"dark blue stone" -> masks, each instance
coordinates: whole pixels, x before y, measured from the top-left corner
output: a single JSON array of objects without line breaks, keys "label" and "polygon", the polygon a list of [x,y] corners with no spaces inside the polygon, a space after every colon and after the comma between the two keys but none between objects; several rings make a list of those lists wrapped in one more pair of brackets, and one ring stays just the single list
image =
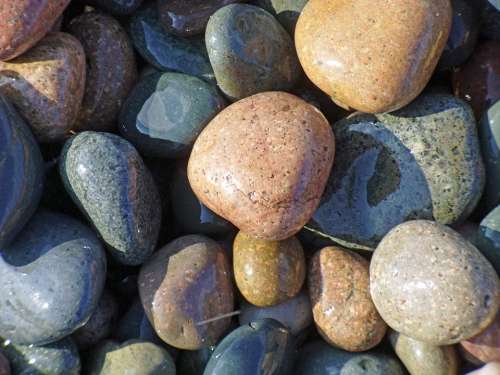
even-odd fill
[{"label": "dark blue stone", "polygon": [[162,344],[163,342],[157,335],[150,323],[145,313],[140,300],[139,299],[135,299],[128,310],[121,319],[118,324],[114,334],[115,338],[121,341],[125,341],[133,339],[137,339],[151,342],[157,344]]}]

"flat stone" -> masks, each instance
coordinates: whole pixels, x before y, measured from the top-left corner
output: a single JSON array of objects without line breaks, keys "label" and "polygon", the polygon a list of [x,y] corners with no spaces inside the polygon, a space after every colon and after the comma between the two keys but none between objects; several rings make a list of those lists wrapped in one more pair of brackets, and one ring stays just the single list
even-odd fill
[{"label": "flat stone", "polygon": [[109,133],[89,132],[81,133],[67,141],[61,153],[59,164],[60,173],[67,191],[99,233],[114,258],[121,263],[131,265],[141,265],[151,254],[155,248],[160,228],[161,212],[159,193],[152,177],[141,157],[133,146],[121,137]]},{"label": "flat stone", "polygon": [[142,4],[143,0],[79,0],[83,3],[99,7],[103,9],[107,12],[119,16],[123,16],[132,14]]},{"label": "flat stone", "polygon": [[370,287],[371,295],[379,313],[387,324],[396,331],[415,339],[433,345],[451,345],[475,336],[488,326],[494,319],[500,305],[500,283],[494,269],[475,247],[450,228],[432,221],[416,220],[399,225],[386,235],[377,248],[373,255],[370,266]]},{"label": "flat stone", "polygon": [[11,375],[10,365],[8,360],[2,352],[0,352],[0,375]]},{"label": "flat stone", "polygon": [[500,275],[500,206],[498,206],[489,213],[480,223],[476,236],[476,241],[475,245]]},{"label": "flat stone", "polygon": [[495,320],[478,335],[464,341],[460,342],[461,348],[467,353],[467,357],[472,359],[476,362],[481,364],[491,362],[500,362],[500,311],[496,316]]},{"label": "flat stone", "polygon": [[264,9],[273,15],[290,34],[290,35],[294,36],[295,28],[298,18],[305,5],[307,4],[308,0],[257,0],[257,4]]},{"label": "flat stone", "polygon": [[315,107],[292,95],[282,92],[271,92],[258,94],[235,103],[218,114],[203,131],[195,142],[188,166],[188,177],[192,188],[202,203],[252,237],[270,240],[283,240],[298,232],[309,219],[318,205],[333,162],[335,146],[333,133],[326,119]]},{"label": "flat stone", "polygon": [[419,95],[429,81],[444,48],[451,28],[452,14],[451,3],[447,0],[439,0],[431,2],[398,2],[355,0],[346,5],[344,1],[330,0],[309,0],[297,22],[295,39],[298,56],[307,76],[339,105],[347,109],[354,109],[369,113],[377,113],[394,111],[408,104]]}]

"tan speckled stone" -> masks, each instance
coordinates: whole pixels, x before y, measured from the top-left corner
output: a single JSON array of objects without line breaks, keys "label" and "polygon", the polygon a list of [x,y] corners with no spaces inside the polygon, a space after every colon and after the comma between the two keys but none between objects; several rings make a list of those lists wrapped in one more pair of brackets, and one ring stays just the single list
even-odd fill
[{"label": "tan speckled stone", "polygon": [[306,268],[303,249],[297,238],[293,237],[280,241],[272,241],[255,239],[240,231],[234,240],[233,251],[233,265],[236,283],[242,295],[252,304],[258,306],[270,306],[278,304],[292,298],[298,294],[305,280]]},{"label": "tan speckled stone", "polygon": [[308,277],[308,285],[313,311],[313,317],[319,332],[327,342],[344,350],[355,352],[364,351],[374,347],[381,341],[385,334],[387,327],[376,310],[369,293],[369,262],[356,253],[336,247],[325,247],[314,254],[309,266]]},{"label": "tan speckled stone", "polygon": [[445,226],[432,221],[416,220],[398,225],[384,237],[373,254],[370,267],[370,284],[371,294],[378,311],[387,324],[397,331],[420,341],[435,345],[447,345],[454,344],[478,334],[492,322],[499,308],[500,300],[500,285],[497,274],[491,265],[476,248],[456,232]]},{"label": "tan speckled stone", "polygon": [[342,107],[370,113],[390,112],[402,107],[414,99],[424,88],[432,74],[446,43],[451,26],[452,12],[449,0],[389,0],[310,0],[304,8],[296,26],[295,39],[299,59],[308,77]]},{"label": "tan speckled stone", "polygon": [[468,359],[472,360],[472,362],[481,364],[495,361],[500,362],[500,311],[494,320],[486,329],[476,336],[460,343],[463,349],[466,353]]},{"label": "tan speckled stone", "polygon": [[235,225],[244,232],[256,238],[271,240],[282,240],[298,232],[314,213],[323,192],[334,158],[334,136],[327,120],[315,107],[295,96],[282,92],[265,92],[246,98],[228,107],[216,116],[202,132],[195,143],[188,165],[188,177],[194,192],[206,206]]}]

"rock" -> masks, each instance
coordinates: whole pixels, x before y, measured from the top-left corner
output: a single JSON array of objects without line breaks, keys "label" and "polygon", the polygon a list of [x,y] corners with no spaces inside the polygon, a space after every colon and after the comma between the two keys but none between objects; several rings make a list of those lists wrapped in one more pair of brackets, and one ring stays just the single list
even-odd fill
[{"label": "rock", "polygon": [[182,351],[177,362],[177,370],[179,375],[203,375],[204,370],[213,353],[215,349],[215,346],[209,346],[196,351]]},{"label": "rock", "polygon": [[500,305],[500,283],[497,275],[493,268],[477,249],[453,230],[436,222],[417,220],[399,225],[386,235],[373,254],[370,267],[370,283],[371,295],[379,313],[387,324],[395,330],[407,336],[426,343],[440,346],[454,344],[477,335],[493,321]]},{"label": "rock", "polygon": [[301,292],[296,296],[280,304],[268,307],[258,307],[243,301],[240,306],[241,314],[238,316],[240,325],[245,325],[251,322],[263,319],[273,319],[281,323],[290,331],[292,335],[297,336],[313,322],[312,309],[308,294],[305,292]]},{"label": "rock", "polygon": [[481,221],[476,237],[476,242],[475,244],[488,261],[492,264],[498,274],[500,274],[500,205],[494,209]]},{"label": "rock", "polygon": [[143,0],[79,0],[87,4],[99,7],[104,9],[105,11],[118,16],[130,15],[140,6]]},{"label": "rock", "polygon": [[459,367],[459,359],[453,346],[435,346],[416,340],[391,330],[389,336],[392,347],[411,375],[422,375],[426,374],[439,375],[457,375]]},{"label": "rock", "polygon": [[460,344],[462,348],[466,353],[468,358],[472,358],[474,362],[481,363],[496,362],[500,362],[500,312],[498,312],[494,321],[479,334],[467,340],[461,342]]},{"label": "rock", "polygon": [[[142,303],[149,320],[162,340],[177,348],[189,350],[195,350],[216,344],[221,335],[229,328],[230,318],[220,318],[224,315],[233,312],[233,294],[231,282],[229,265],[224,251],[216,242],[206,237],[197,235],[191,235],[178,238],[156,252],[141,269],[139,277],[139,291]],[[208,320],[219,318],[214,321]]]},{"label": "rock", "polygon": [[452,12],[449,0],[440,0],[429,3],[420,1],[414,2],[387,2],[383,0],[370,1],[358,0],[350,2],[348,7],[344,2],[332,0],[310,0],[304,8],[297,23],[295,37],[296,46],[299,59],[308,77],[342,107],[370,113],[392,112],[402,107],[414,100],[428,83],[446,43],[451,26]]},{"label": "rock", "polygon": [[112,131],[116,126],[115,122],[122,106],[137,77],[137,71],[133,47],[125,31],[119,23],[113,18],[104,14],[95,12],[87,12],[73,19],[68,26],[71,33],[82,43],[87,59],[86,86],[82,105],[74,127],[78,130]]},{"label": "rock", "polygon": [[292,39],[275,18],[261,8],[245,4],[232,4],[219,9],[210,19],[207,26],[205,37],[208,54],[214,71],[218,86],[224,94],[232,100],[238,100],[261,92],[285,90],[291,89],[299,77],[301,72],[294,48]]},{"label": "rock", "polygon": [[452,81],[453,85],[454,94],[470,103],[474,111],[477,118],[479,119],[482,113],[500,99],[500,41],[486,41],[479,44],[471,57],[467,62],[454,72]]},{"label": "rock", "polygon": [[272,241],[255,239],[240,231],[235,238],[233,248],[233,266],[236,283],[240,292],[247,301],[257,306],[273,306],[284,302],[296,296],[300,291],[304,282],[306,273],[306,266],[303,248],[297,238],[293,237],[280,241]]},{"label": "rock", "polygon": [[307,4],[308,0],[257,0],[257,4],[264,9],[273,15],[290,34],[290,35],[294,36],[295,28],[298,18],[303,8]]},{"label": "rock", "polygon": [[67,141],[62,151],[59,163],[60,173],[67,191],[100,234],[114,258],[121,263],[129,265],[140,265],[151,255],[155,247],[160,227],[161,211],[159,194],[152,177],[142,159],[133,146],[123,139],[113,134],[93,132],[83,132]]},{"label": "rock", "polygon": [[500,363],[498,362],[493,362],[486,365],[475,371],[467,373],[467,375],[498,375],[500,372]]},{"label": "rock", "polygon": [[354,352],[365,351],[378,345],[385,335],[387,327],[375,308],[369,293],[369,262],[356,253],[334,247],[325,247],[314,254],[309,264],[308,285],[314,320],[321,336],[329,343],[341,349]]},{"label": "rock", "polygon": [[167,158],[184,157],[188,155],[192,145],[199,134],[212,118],[225,107],[225,101],[214,86],[196,77],[178,73],[152,73],[143,78],[133,90],[126,101],[121,112],[119,124],[120,134],[135,145],[142,155],[160,158]]},{"label": "rock", "polygon": [[2,0],[0,3],[0,18],[1,22],[0,31],[0,60],[10,60],[24,53],[33,46],[48,33],[66,7],[70,2],[70,0],[52,0],[48,1],[28,0]]},{"label": "rock", "polygon": [[270,240],[283,240],[298,232],[311,216],[318,204],[333,162],[335,146],[333,133],[326,119],[315,107],[292,95],[282,92],[260,93],[229,106],[215,117],[196,140],[188,165],[188,177],[192,188],[202,203],[252,237]]},{"label": "rock", "polygon": [[42,156],[38,146],[27,124],[10,103],[0,93],[0,179],[2,183],[0,189],[0,248],[10,243],[21,230],[37,208],[42,193],[44,182],[44,166]]},{"label": "rock", "polygon": [[469,221],[465,221],[465,222],[460,223],[457,225],[452,226],[452,228],[468,241],[476,247],[478,247],[477,244],[477,234],[479,229],[479,225],[475,223]]},{"label": "rock", "polygon": [[482,16],[481,35],[487,39],[495,40],[500,42],[500,3],[496,0],[484,0],[485,5]]},{"label": "rock", "polygon": [[9,362],[8,360],[2,352],[0,350],[0,375],[11,375],[11,372]]},{"label": "rock", "polygon": [[231,375],[254,374],[285,375],[290,373],[293,363],[293,357],[295,350],[293,337],[287,329],[280,323],[271,319],[264,319],[240,327],[226,336],[216,348],[205,369],[203,375]]},{"label": "rock", "polygon": [[79,375],[81,371],[81,366],[80,357],[76,346],[70,338],[66,338],[60,341],[43,346],[33,346],[15,345],[6,341],[3,350],[10,362],[12,374],[24,374],[28,375],[33,374],[68,375]]},{"label": "rock", "polygon": [[10,99],[17,108],[22,116],[27,119],[38,141],[43,142],[49,142],[60,141],[65,138],[75,121],[82,102],[85,86],[85,56],[84,51],[79,41],[71,35],[64,33],[50,33],[33,48],[21,56],[9,62],[0,62],[0,92]]},{"label": "rock", "polygon": [[404,109],[390,114],[369,115],[357,113],[334,125],[337,142],[337,158],[319,207],[315,213],[309,227],[335,240],[344,246],[355,248],[373,249],[387,232],[398,224],[414,219],[433,219],[444,224],[451,224],[462,221],[472,212],[480,198],[484,184],[484,168],[481,157],[474,118],[468,105],[450,95],[438,94],[428,94],[422,96]]},{"label": "rock", "polygon": [[159,346],[149,342],[137,340],[131,340],[120,344],[113,341],[104,341],[90,353],[87,375],[109,375],[118,374],[141,375],[154,375],[158,374],[167,375],[176,375],[175,363],[167,351]]}]

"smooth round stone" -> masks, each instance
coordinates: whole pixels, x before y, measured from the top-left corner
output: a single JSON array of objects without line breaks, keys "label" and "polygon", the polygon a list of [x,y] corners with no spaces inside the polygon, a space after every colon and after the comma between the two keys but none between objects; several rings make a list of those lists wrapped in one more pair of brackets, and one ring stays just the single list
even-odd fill
[{"label": "smooth round stone", "polygon": [[500,41],[484,41],[478,45],[470,59],[463,65],[459,69],[454,72],[452,81],[453,85],[454,94],[470,103],[478,119],[481,117],[482,113],[500,99]]},{"label": "smooth round stone", "polygon": [[11,245],[3,247],[0,253],[0,336],[15,343],[40,345],[58,340],[70,334],[87,322],[97,306],[104,285],[106,270],[106,258],[100,242],[91,230],[79,222],[65,215],[41,211],[36,213],[17,238]]},{"label": "smooth round stone", "polygon": [[225,107],[225,100],[218,92],[216,87],[196,77],[179,73],[154,73],[146,76],[137,84],[127,99],[122,109],[119,122],[119,129],[122,136],[130,141],[140,151],[142,155],[160,158],[171,158],[187,156],[193,143],[199,134],[212,118]]},{"label": "smooth round stone", "polygon": [[105,341],[93,350],[89,357],[87,375],[113,375],[117,374],[138,375],[176,375],[175,363],[169,353],[164,349],[159,346],[149,342],[138,340],[131,340],[120,344],[113,341]]},{"label": "smooth round stone", "polygon": [[298,232],[309,219],[318,205],[334,159],[335,145],[333,133],[326,119],[315,107],[292,95],[282,92],[269,92],[255,95],[240,101],[226,108],[213,119],[196,140],[188,165],[188,176],[191,187],[202,203],[252,237],[270,240],[283,240]]},{"label": "smooth round stone", "polygon": [[435,346],[416,340],[391,330],[389,336],[392,347],[411,375],[427,374],[438,375],[458,375],[459,360],[456,352],[454,346]]},{"label": "smooth round stone", "polygon": [[468,375],[498,375],[500,372],[500,362],[493,362],[486,365],[475,371],[473,371],[466,374]]},{"label": "smooth round stone", "polygon": [[474,362],[481,363],[496,362],[500,362],[500,311],[496,316],[495,320],[484,330],[478,335],[462,342],[460,344],[462,348],[466,353],[468,358],[472,358]]},{"label": "smooth round stone", "polygon": [[3,345],[4,352],[10,362],[12,374],[29,375],[79,375],[81,371],[81,363],[79,354],[76,346],[70,338],[66,338],[60,341],[43,346],[33,346],[15,345],[6,341]]},{"label": "smooth round stone", "polygon": [[43,142],[52,142],[64,139],[75,122],[84,95],[86,70],[85,53],[79,41],[71,35],[64,33],[50,33],[33,48],[17,58],[8,62],[0,62],[0,92],[10,99],[17,108],[22,116],[27,119],[38,141]]},{"label": "smooth round stone", "polygon": [[305,5],[307,4],[308,0],[257,0],[257,4],[264,9],[271,13],[292,36],[294,35],[295,27],[299,16]]},{"label": "smooth round stone", "polygon": [[205,369],[203,375],[256,375],[260,374],[279,375],[289,374],[292,368],[295,351],[294,339],[288,330],[280,323],[271,319],[264,319],[239,327],[224,338],[216,348]]},{"label": "smooth round stone", "polygon": [[165,31],[159,22],[156,9],[152,8],[147,8],[134,14],[129,23],[129,30],[134,46],[141,56],[148,62],[155,67],[163,71],[175,71],[200,77],[209,80],[213,80],[214,74],[204,46],[194,39],[187,39],[170,34]]},{"label": "smooth round stone", "polygon": [[113,18],[104,14],[95,12],[87,12],[71,20],[68,27],[70,32],[81,42],[85,52],[87,61],[86,83],[83,101],[74,128],[80,130],[110,131],[114,129],[118,114],[129,92],[132,88],[137,78],[137,70],[133,48],[129,38],[119,22]]},{"label": "smooth round stone", "polygon": [[476,236],[476,242],[475,244],[488,261],[492,264],[498,274],[500,274],[500,206],[498,206],[490,212],[481,222]]},{"label": "smooth round stone", "polygon": [[38,146],[27,124],[5,97],[0,94],[0,181],[3,181],[0,185],[0,248],[11,242],[24,226],[36,209],[40,200],[44,183],[44,166],[42,156]]},{"label": "smooth round stone", "polygon": [[378,345],[385,335],[387,327],[377,311],[370,296],[369,287],[369,262],[358,254],[336,247],[325,247],[314,254],[309,264],[308,281],[308,286],[314,320],[321,336],[329,343],[341,349],[354,352],[365,351]]},{"label": "smooth round stone", "polygon": [[369,113],[378,113],[394,111],[408,104],[419,95],[429,81],[444,48],[451,28],[452,10],[449,0],[437,0],[430,3],[421,1],[388,2],[384,0],[369,1],[365,0],[351,1],[347,7],[344,1],[330,0],[310,0],[304,8],[296,25],[295,40],[298,56],[307,76],[339,105],[347,109],[354,109]]},{"label": "smooth round stone", "polygon": [[20,55],[29,49],[47,34],[71,0],[52,0],[48,1],[30,0],[0,0],[0,60],[7,60],[12,59]]},{"label": "smooth round stone", "polygon": [[301,69],[295,53],[293,42],[289,35],[273,16],[261,8],[245,4],[234,4],[223,7],[211,16],[207,25],[205,37],[208,54],[214,71],[218,86],[225,95],[235,101],[265,91],[275,91],[291,89],[301,73]]},{"label": "smooth round stone", "polygon": [[160,198],[152,176],[135,148],[125,140],[111,133],[83,132],[67,141],[61,153],[59,164],[60,173],[67,191],[101,236],[114,258],[122,264],[133,265],[142,264],[151,254],[155,247],[160,228],[161,214]]},{"label": "smooth round stone", "polygon": [[177,362],[177,373],[180,375],[203,375],[204,370],[213,353],[215,349],[215,346],[211,346],[195,351],[182,351]]},{"label": "smooth round stone", "polygon": [[110,13],[118,16],[122,16],[132,14],[141,4],[144,0],[79,0],[87,4],[99,7]]},{"label": "smooth round stone", "polygon": [[484,184],[484,167],[482,162],[474,117],[468,104],[447,94],[425,94],[403,109],[390,114],[373,115],[357,113],[335,124],[337,151],[336,161],[320,204],[311,221],[310,227],[348,247],[373,249],[387,232],[400,223],[414,219],[433,219],[444,224],[452,224],[466,218],[472,211],[480,198]]},{"label": "smooth round stone", "polygon": [[475,247],[450,228],[432,221],[416,220],[399,225],[386,235],[377,248],[373,255],[370,266],[370,287],[371,295],[379,313],[387,324],[395,330],[414,339],[435,345],[449,345],[465,340],[478,334],[494,320],[500,305],[500,283],[494,269]]},{"label": "smooth round stone", "polygon": [[299,355],[296,362],[294,375],[397,375],[403,375],[407,373],[404,368],[397,359],[390,355],[376,352],[368,352],[363,354],[346,352],[331,346],[322,341],[316,341],[306,345],[299,351]]},{"label": "smooth round stone", "polygon": [[282,324],[295,336],[312,324],[313,320],[312,313],[312,309],[308,294],[305,292],[301,292],[296,296],[280,304],[268,307],[258,307],[244,301],[240,305],[241,314],[238,316],[240,325],[250,324],[250,322],[268,318],[269,319],[274,319]]},{"label": "smooth round stone", "polygon": [[484,38],[500,41],[500,3],[496,0],[485,0],[485,6],[483,10],[482,18],[481,33]]},{"label": "smooth round stone", "polygon": [[0,350],[0,375],[11,375],[10,365],[8,360],[2,352]]},{"label": "smooth round stone", "polygon": [[219,318],[233,311],[234,306],[229,264],[224,250],[214,241],[206,237],[197,235],[189,235],[174,240],[156,252],[141,269],[139,276],[139,291],[142,303],[149,320],[160,338],[169,344],[180,349],[195,350],[208,346],[215,345],[220,337],[229,327],[231,318]]}]

